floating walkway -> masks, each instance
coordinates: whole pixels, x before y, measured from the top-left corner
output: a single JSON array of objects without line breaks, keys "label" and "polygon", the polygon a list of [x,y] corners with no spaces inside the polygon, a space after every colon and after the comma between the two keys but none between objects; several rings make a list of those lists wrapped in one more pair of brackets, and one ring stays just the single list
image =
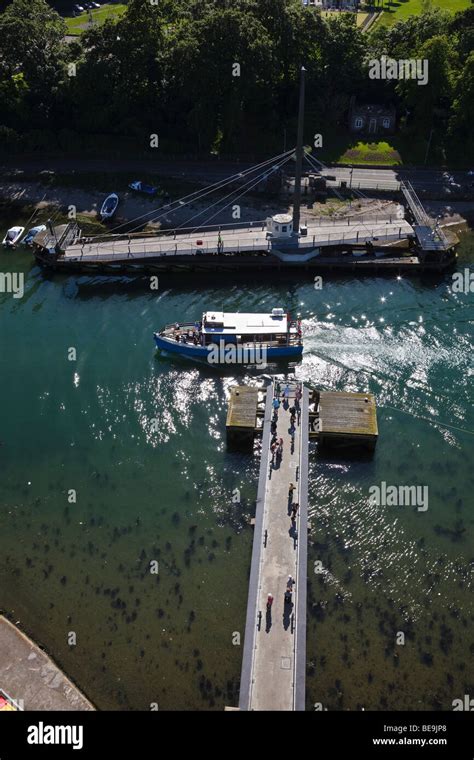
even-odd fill
[{"label": "floating walkway", "polygon": [[[239,710],[295,711],[305,709],[308,500],[308,465],[309,439],[316,439],[320,448],[342,449],[346,452],[364,449],[372,453],[377,443],[378,433],[375,397],[368,393],[312,391],[296,381],[281,384],[272,379],[267,387],[264,402],[261,389],[238,386],[232,388],[227,419],[227,441],[246,442],[256,433],[262,433],[260,466],[254,532],[240,689]],[[272,451],[272,441],[283,441],[283,452],[281,456]],[[275,418],[275,397],[280,404]],[[289,599],[286,593],[289,586],[293,589]],[[290,483],[294,485],[294,492],[289,493]],[[296,512],[291,511],[294,505],[298,505]],[[268,605],[269,594],[274,600]]]},{"label": "floating walkway", "polygon": [[265,403],[265,398],[264,393],[262,401],[262,390],[256,387],[242,386],[233,386],[230,390],[230,397],[226,422],[227,441],[229,445],[242,445],[253,441],[255,434],[262,431]]},{"label": "floating walkway", "polygon": [[375,397],[370,393],[320,391],[312,391],[309,416],[310,422],[309,437],[319,442],[320,447],[331,448],[339,447],[364,449],[368,451],[374,451],[378,438],[378,429]]},{"label": "floating walkway", "polygon": [[[301,383],[289,382],[288,387],[288,398],[284,401],[282,394],[286,386],[281,384],[276,436],[283,439],[283,454],[281,458],[272,455],[270,444],[272,433],[273,398],[278,385],[271,383],[267,389],[262,437],[262,448],[244,645],[239,706],[240,710],[276,710],[289,711],[305,709],[306,626],[307,582],[307,495],[308,473],[308,391]],[[295,424],[294,435],[290,433],[290,409],[295,405],[295,392],[301,393],[300,408]],[[285,601],[288,575],[294,579],[292,602]],[[299,502],[296,519],[291,521],[291,505]],[[290,501],[288,493],[290,481],[296,486]],[[267,609],[268,594],[273,595],[273,604]]]}]

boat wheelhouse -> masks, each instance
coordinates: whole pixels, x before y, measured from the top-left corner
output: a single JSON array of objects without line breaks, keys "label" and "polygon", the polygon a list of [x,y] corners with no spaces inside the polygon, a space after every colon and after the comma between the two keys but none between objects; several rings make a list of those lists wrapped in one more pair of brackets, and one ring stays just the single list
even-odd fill
[{"label": "boat wheelhouse", "polygon": [[212,311],[204,312],[201,321],[190,323],[177,323],[169,325],[153,335],[158,349],[190,358],[200,359],[215,364],[262,364],[280,359],[297,359],[302,356],[303,348],[301,325],[300,319],[293,320],[282,308],[275,308],[269,313],[231,313]]}]

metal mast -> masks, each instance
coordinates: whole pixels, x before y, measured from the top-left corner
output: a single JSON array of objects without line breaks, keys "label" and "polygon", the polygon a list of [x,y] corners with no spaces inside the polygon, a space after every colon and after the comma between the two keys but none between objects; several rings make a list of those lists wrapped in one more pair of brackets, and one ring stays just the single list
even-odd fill
[{"label": "metal mast", "polygon": [[294,234],[298,235],[300,224],[301,185],[303,154],[303,137],[304,119],[305,97],[305,77],[306,69],[301,66],[300,88],[298,118],[298,127],[297,136],[296,157],[295,180],[293,212],[293,228]]}]

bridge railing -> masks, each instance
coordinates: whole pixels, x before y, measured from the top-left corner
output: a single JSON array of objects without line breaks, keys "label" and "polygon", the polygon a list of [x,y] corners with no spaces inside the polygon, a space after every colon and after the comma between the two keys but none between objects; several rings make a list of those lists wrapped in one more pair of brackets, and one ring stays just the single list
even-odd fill
[{"label": "bridge railing", "polygon": [[[393,180],[388,180],[384,182],[374,182],[369,180],[361,181],[354,181],[350,182],[350,179],[338,179],[335,181],[328,181],[326,186],[350,190],[352,189],[363,190],[388,191],[400,191],[402,182]],[[345,188],[341,188],[341,183],[345,183]]]},{"label": "bridge railing", "polygon": [[365,224],[390,224],[405,220],[403,216],[399,216],[393,213],[388,215],[386,214],[378,215],[364,214],[338,218],[325,216],[315,217],[304,217],[304,223],[311,227],[316,225],[320,227],[333,226],[346,226]]},{"label": "bridge railing", "polygon": [[[267,238],[261,234],[253,239],[247,236],[229,241],[227,237],[221,239],[219,244],[215,239],[207,242],[204,237],[200,245],[197,240],[174,241],[171,237],[160,242],[155,239],[122,239],[92,244],[84,241],[81,246],[65,252],[65,258],[71,261],[111,261],[173,256],[194,256],[214,254],[253,253],[271,251],[272,247],[284,246],[285,238]],[[298,251],[307,251],[312,248],[337,245],[374,243],[401,240],[413,234],[413,229],[404,220],[400,220],[400,224],[387,222],[377,225],[350,225],[341,233],[341,226],[333,232],[326,231],[330,228],[309,228],[307,235],[300,238]]]},{"label": "bridge railing", "polygon": [[[285,242],[280,239],[273,240],[265,240],[258,238],[253,241],[242,243],[238,240],[237,245],[223,243],[220,248],[216,245],[198,245],[184,246],[177,243],[160,243],[144,241],[139,250],[132,250],[131,243],[124,246],[124,241],[114,242],[105,250],[97,244],[93,246],[84,244],[77,256],[66,256],[71,261],[129,260],[153,257],[178,256],[194,256],[214,254],[237,253],[253,253],[272,250],[272,245],[280,246]],[[384,227],[377,227],[366,230],[350,230],[342,235],[338,232],[308,236],[308,240],[301,239],[297,251],[304,251],[316,247],[322,247],[342,244],[364,244],[368,242],[374,242],[378,243],[406,239],[412,232],[411,228],[407,229],[403,224],[389,231]],[[120,244],[120,250],[116,249]]]}]

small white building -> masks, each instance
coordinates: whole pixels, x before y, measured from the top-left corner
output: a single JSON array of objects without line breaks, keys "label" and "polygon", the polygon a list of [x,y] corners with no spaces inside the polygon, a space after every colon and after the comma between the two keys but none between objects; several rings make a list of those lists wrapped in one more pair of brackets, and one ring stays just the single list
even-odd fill
[{"label": "small white building", "polygon": [[267,218],[266,222],[267,230],[267,236],[275,238],[290,238],[293,234],[293,220],[292,215],[283,213],[275,215],[272,217]]}]

